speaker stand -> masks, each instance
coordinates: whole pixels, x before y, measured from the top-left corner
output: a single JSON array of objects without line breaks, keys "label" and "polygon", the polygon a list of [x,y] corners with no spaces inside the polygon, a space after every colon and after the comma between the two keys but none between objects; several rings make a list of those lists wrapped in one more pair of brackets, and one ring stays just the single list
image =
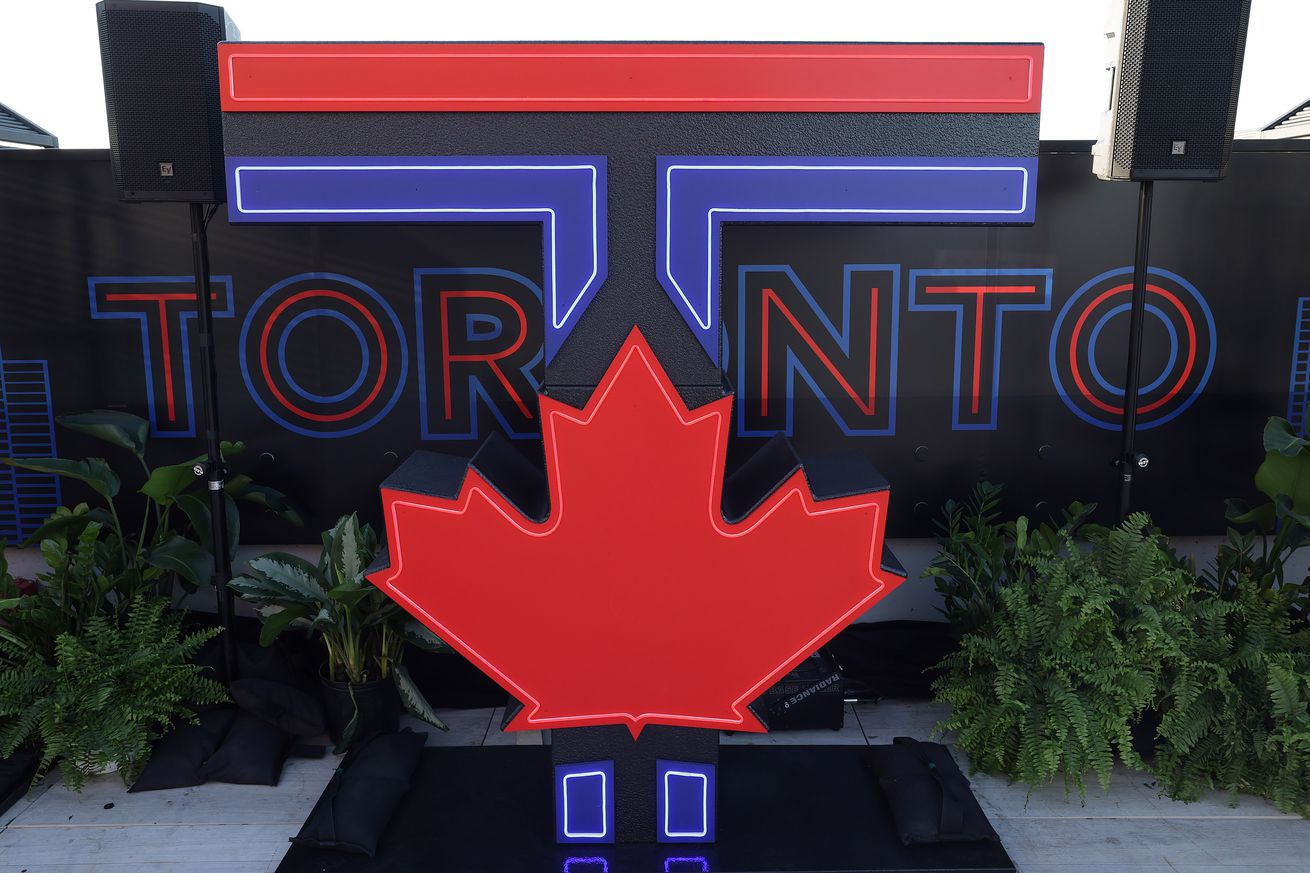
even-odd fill
[{"label": "speaker stand", "polygon": [[1131,493],[1135,471],[1147,469],[1149,457],[1135,451],[1135,437],[1140,387],[1140,361],[1143,339],[1143,327],[1149,254],[1150,230],[1153,193],[1153,181],[1142,181],[1140,185],[1135,251],[1128,352],[1121,434],[1121,450],[1114,462],[1120,473],[1119,521],[1124,520],[1131,511]]},{"label": "speaker stand", "polygon": [[195,474],[205,478],[210,501],[210,537],[218,615],[223,631],[220,639],[222,658],[222,681],[229,682],[237,677],[234,642],[232,638],[233,594],[227,584],[232,577],[227,530],[226,468],[222,459],[219,424],[217,371],[213,338],[212,293],[210,289],[207,226],[218,208],[194,202],[189,204],[195,289],[199,329],[201,388],[207,459],[203,465],[196,464]]}]

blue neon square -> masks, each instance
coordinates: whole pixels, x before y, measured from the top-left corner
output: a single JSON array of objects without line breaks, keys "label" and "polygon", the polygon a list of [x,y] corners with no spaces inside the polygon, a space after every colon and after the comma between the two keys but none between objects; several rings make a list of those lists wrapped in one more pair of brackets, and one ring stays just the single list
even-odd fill
[{"label": "blue neon square", "polygon": [[658,842],[681,843],[713,842],[715,838],[715,766],[710,764],[659,760],[657,764],[657,836]]},{"label": "blue neon square", "polygon": [[555,769],[556,835],[557,843],[614,843],[614,785],[612,760],[577,764],[557,765]]}]

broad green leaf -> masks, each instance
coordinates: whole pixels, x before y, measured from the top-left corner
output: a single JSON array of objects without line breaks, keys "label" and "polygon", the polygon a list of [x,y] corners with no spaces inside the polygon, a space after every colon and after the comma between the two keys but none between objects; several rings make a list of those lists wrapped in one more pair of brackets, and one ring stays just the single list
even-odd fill
[{"label": "broad green leaf", "polygon": [[340,583],[351,583],[360,578],[365,568],[360,559],[361,532],[359,526],[358,517],[354,514],[342,518],[337,525],[332,538],[330,553],[331,565]]},{"label": "broad green leaf", "polygon": [[343,604],[349,609],[355,609],[360,601],[369,596],[371,592],[371,586],[361,586],[348,583],[336,587],[328,591],[329,598]]},{"label": "broad green leaf", "polygon": [[1255,486],[1270,499],[1275,499],[1281,494],[1286,494],[1291,498],[1293,506],[1298,513],[1310,513],[1310,452],[1288,456],[1271,450],[1255,473]]},{"label": "broad green leaf", "polygon": [[229,491],[235,499],[261,505],[273,512],[284,520],[298,527],[305,523],[298,508],[282,492],[268,486],[253,484],[247,480],[240,489],[232,488]]},{"label": "broad green leaf", "polygon": [[180,535],[175,535],[149,551],[147,558],[149,564],[164,570],[174,572],[195,587],[208,584],[212,576],[212,559],[209,553],[196,542]]},{"label": "broad green leaf", "polygon": [[28,459],[4,458],[2,462],[11,466],[36,472],[53,474],[85,482],[98,493],[107,498],[116,496],[120,487],[120,479],[105,461],[99,458],[91,458],[75,461],[56,458]]},{"label": "broad green leaf", "polygon": [[95,437],[116,446],[127,449],[141,458],[144,454],[149,432],[149,423],[146,419],[125,412],[109,410],[94,410],[90,411],[59,416],[55,420],[62,426]]},{"label": "broad green leaf", "polygon": [[1275,452],[1287,457],[1294,457],[1302,452],[1310,443],[1296,433],[1291,424],[1285,419],[1275,416],[1268,419],[1263,433],[1263,439],[1264,447],[1267,452]]},{"label": "broad green leaf", "polygon": [[[184,512],[192,527],[194,535],[203,547],[212,553],[211,511],[208,497],[197,494],[178,494],[173,503]],[[227,538],[229,549],[229,560],[234,562],[240,537],[240,520],[239,509],[229,495],[225,495]]]},{"label": "broad green leaf", "polygon": [[1243,525],[1250,525],[1264,532],[1272,532],[1276,519],[1276,504],[1272,502],[1267,502],[1253,508],[1249,506],[1246,502],[1239,499],[1230,498],[1225,501],[1225,518],[1229,523]]},{"label": "broad green leaf", "polygon": [[307,618],[312,611],[312,607],[308,605],[301,605],[282,608],[281,610],[261,616],[263,624],[260,636],[260,645],[269,646],[283,630],[296,620]]},{"label": "broad green leaf", "polygon": [[326,602],[329,598],[321,583],[317,568],[303,559],[286,553],[270,553],[251,560],[250,567],[253,572],[270,582],[283,588],[289,593],[297,595],[305,600],[321,603]]},{"label": "broad green leaf", "polygon": [[402,664],[393,665],[392,671],[395,683],[402,703],[407,711],[414,716],[443,731],[448,731],[449,727],[439,718],[406,669]]},{"label": "broad green leaf", "polygon": [[252,575],[239,575],[230,580],[228,586],[244,600],[257,606],[298,606],[306,603],[306,599],[298,593],[289,591],[286,587]]},{"label": "broad green leaf", "polygon": [[105,510],[98,508],[84,512],[53,515],[22,543],[23,547],[28,547],[61,533],[67,538],[75,539],[83,528],[92,521],[108,524],[112,521],[112,516]]},{"label": "broad green leaf", "polygon": [[53,538],[48,538],[41,541],[40,546],[40,550],[43,558],[47,566],[53,569],[57,569],[62,565],[67,553],[66,548]]},{"label": "broad green leaf", "polygon": [[148,497],[161,506],[166,506],[184,491],[195,483],[197,479],[192,461],[178,464],[161,466],[153,469],[149,477],[138,492]]},{"label": "broad green leaf", "polygon": [[175,504],[185,515],[189,521],[198,540],[206,550],[211,550],[211,516],[208,499],[197,494],[179,494],[175,500]]}]

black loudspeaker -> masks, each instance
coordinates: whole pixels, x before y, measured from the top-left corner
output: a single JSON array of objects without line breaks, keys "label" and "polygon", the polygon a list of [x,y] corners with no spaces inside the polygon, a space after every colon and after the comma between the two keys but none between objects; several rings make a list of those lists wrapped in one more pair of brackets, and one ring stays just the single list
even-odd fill
[{"label": "black loudspeaker", "polygon": [[103,0],[96,5],[114,181],[125,201],[220,202],[225,200],[222,132],[216,46],[220,41],[237,39],[240,35],[222,8],[206,4],[141,0]]},{"label": "black loudspeaker", "polygon": [[1107,29],[1110,68],[1112,73],[1110,103],[1094,153],[1094,172],[1102,179],[1140,181],[1167,180],[1217,180],[1223,177],[1230,157],[1251,0],[1123,0],[1113,5]]}]

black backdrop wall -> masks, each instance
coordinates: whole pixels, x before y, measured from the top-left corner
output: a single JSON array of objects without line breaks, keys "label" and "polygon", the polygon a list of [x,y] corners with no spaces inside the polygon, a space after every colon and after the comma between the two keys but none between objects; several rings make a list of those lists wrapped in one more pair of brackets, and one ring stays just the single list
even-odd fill
[{"label": "black backdrop wall", "polygon": [[[1028,228],[738,225],[725,227],[721,258],[726,376],[740,397],[730,466],[770,433],[789,431],[802,452],[858,451],[868,454],[893,484],[892,536],[928,535],[935,508],[982,476],[1005,483],[1015,509],[1042,512],[1075,499],[1113,503],[1117,402],[1121,395],[1136,187],[1095,180],[1086,143],[1044,143],[1041,155],[1036,225]],[[492,428],[514,435],[525,455],[536,457],[534,387],[541,377],[541,231],[530,225],[228,227],[219,213],[211,232],[225,436],[248,442],[250,473],[291,493],[309,510],[309,528],[295,531],[268,519],[247,519],[245,542],[308,541],[342,511],[378,515],[377,483],[417,446],[467,455]],[[1310,392],[1310,250],[1303,241],[1310,213],[1310,147],[1239,142],[1227,180],[1219,184],[1161,183],[1157,187],[1140,447],[1154,462],[1135,492],[1171,534],[1221,533],[1224,497],[1249,495],[1265,416],[1291,414],[1300,425]],[[179,460],[200,452],[188,373],[197,351],[189,302],[190,253],[185,206],[120,204],[111,184],[107,152],[0,152],[0,453],[81,455],[105,450],[49,425],[52,414],[99,407],[126,409],[152,418],[156,462]],[[0,537],[15,538],[75,489],[12,474],[0,481]]]}]

